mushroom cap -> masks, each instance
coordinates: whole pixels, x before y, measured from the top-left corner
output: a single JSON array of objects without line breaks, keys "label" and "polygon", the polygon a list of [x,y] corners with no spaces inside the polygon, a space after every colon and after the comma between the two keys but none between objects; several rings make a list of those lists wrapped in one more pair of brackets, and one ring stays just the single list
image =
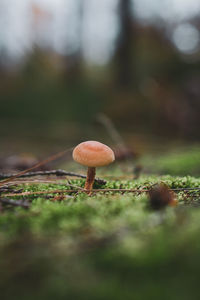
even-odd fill
[{"label": "mushroom cap", "polygon": [[109,164],[115,160],[114,152],[113,152],[111,148],[106,145],[96,141],[87,141],[81,143],[74,148],[73,153],[73,158],[74,160],[82,165],[90,167],[95,167],[104,166]]}]

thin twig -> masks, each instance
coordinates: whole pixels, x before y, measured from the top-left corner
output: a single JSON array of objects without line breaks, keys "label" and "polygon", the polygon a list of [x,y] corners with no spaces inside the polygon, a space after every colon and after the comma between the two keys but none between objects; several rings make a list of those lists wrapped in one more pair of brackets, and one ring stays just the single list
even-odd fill
[{"label": "thin twig", "polygon": [[[23,183],[28,184],[26,183],[35,184],[33,183],[37,184],[42,182],[26,181],[15,181],[11,183],[9,187],[11,189],[5,188],[0,188],[0,194],[8,192],[16,193],[18,194],[24,190],[22,189],[16,190],[12,190],[11,188],[11,184],[15,186],[18,184],[22,184]],[[76,185],[72,185],[68,180],[68,183],[60,183],[63,185],[67,187],[67,186],[71,188],[74,188],[79,190],[83,190],[85,189],[81,187]],[[48,184],[51,182],[44,182]],[[57,185],[59,184],[57,183],[56,183]],[[43,181],[42,183],[44,183]]]},{"label": "thin twig", "polygon": [[[57,170],[39,171],[22,173],[20,176],[18,172],[18,174],[17,178],[23,178],[37,176],[47,176],[51,175],[60,176],[68,176],[73,177],[86,178],[86,176],[81,174],[79,174],[72,172],[68,172],[64,170],[59,169]],[[7,174],[0,173],[0,179],[15,178],[17,174],[13,173]],[[95,181],[100,184],[106,184],[106,181],[102,179],[96,178]]]},{"label": "thin twig", "polygon": [[12,176],[0,182],[0,186],[2,186],[6,183],[11,181],[25,174],[30,171],[32,171],[32,170],[42,166],[50,162],[51,161],[55,160],[60,157],[61,157],[69,151],[73,149],[74,148],[70,148],[68,149],[67,149],[63,151],[51,156],[44,160],[34,165],[34,166],[27,169],[16,174],[15,174]]},{"label": "thin twig", "polygon": [[66,189],[61,190],[57,189],[59,190],[52,190],[42,191],[28,192],[24,192],[17,194],[19,193],[11,193],[4,195],[7,197],[14,196],[12,197],[16,196],[20,196],[35,195],[49,194],[64,193],[77,193],[81,191],[82,192],[86,192],[83,190],[76,189],[78,190],[72,189],[70,190]]},{"label": "thin twig", "polygon": [[[71,193],[86,192],[83,188],[82,190],[78,189],[58,189],[54,190],[40,191],[31,192],[13,193],[9,193],[5,195],[8,196],[21,196],[34,195],[47,194],[66,193]],[[107,188],[109,189],[94,189],[93,188],[92,193],[104,192],[102,193],[111,192],[118,192],[127,193],[125,192],[132,193],[143,193],[148,192],[151,190],[149,189],[111,189]],[[194,190],[200,191],[200,188],[196,187],[197,188],[181,188],[169,189],[169,191],[179,192],[184,191],[196,191]]]},{"label": "thin twig", "polygon": [[[13,189],[11,185],[6,186],[8,185],[5,186],[0,188],[0,195],[2,193],[9,192],[18,193],[23,191],[23,189],[21,189],[21,188],[17,190],[18,189]],[[15,184],[16,186],[16,183]]]}]

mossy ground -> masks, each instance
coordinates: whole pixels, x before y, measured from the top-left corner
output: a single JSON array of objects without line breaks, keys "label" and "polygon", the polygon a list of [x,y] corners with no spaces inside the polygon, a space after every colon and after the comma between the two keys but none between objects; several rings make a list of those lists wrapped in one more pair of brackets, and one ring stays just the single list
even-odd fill
[{"label": "mossy ground", "polygon": [[184,176],[188,175],[192,175],[199,176],[200,172],[200,164],[199,166],[200,158],[200,149],[199,145],[195,145],[191,147],[185,147],[185,149],[181,148],[180,149],[176,148],[172,150],[169,150],[165,153],[161,155],[157,154],[157,155],[148,156],[141,159],[141,162],[147,170],[150,170],[150,172],[154,172],[163,174],[180,175]]},{"label": "mossy ground", "polygon": [[[26,196],[32,203],[30,209],[26,210],[22,208],[10,208],[2,211],[0,218],[0,281],[1,299],[86,299],[90,300],[107,299],[199,299],[200,251],[200,211],[198,207],[200,203],[199,192],[192,191],[187,196],[182,192],[177,193],[178,201],[178,207],[169,207],[161,211],[154,211],[149,208],[149,200],[147,194],[121,193],[98,193],[90,197],[84,193],[73,194],[61,201],[53,201],[42,196]],[[200,178],[187,176],[182,177],[150,175],[152,176],[142,176],[136,180],[119,180],[116,175],[116,180],[109,180],[104,188],[148,188],[157,182],[164,182],[171,188],[200,187]],[[34,191],[62,189],[70,188],[63,184],[30,184],[18,186],[25,191]],[[69,182],[76,186],[83,186],[84,180],[74,179]],[[18,195],[15,199],[22,199]]]}]

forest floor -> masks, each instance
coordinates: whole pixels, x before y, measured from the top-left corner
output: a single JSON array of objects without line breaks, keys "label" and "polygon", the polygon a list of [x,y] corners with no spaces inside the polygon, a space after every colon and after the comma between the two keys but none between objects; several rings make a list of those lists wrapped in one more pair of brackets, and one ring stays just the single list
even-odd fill
[{"label": "forest floor", "polygon": [[132,299],[199,299],[200,251],[200,180],[198,176],[200,172],[200,148],[196,147],[191,150],[155,157],[147,157],[140,162],[150,174],[141,174],[138,179],[134,179],[131,173],[127,173],[116,165],[112,168],[107,169],[106,177],[99,172],[98,177],[107,180],[104,185],[96,184],[92,195],[88,196],[83,190],[84,184],[84,179],[45,177],[37,177],[33,179],[15,179],[9,187],[1,191],[0,222],[0,283],[1,299],[82,299],[93,300],[107,299],[111,300]]}]

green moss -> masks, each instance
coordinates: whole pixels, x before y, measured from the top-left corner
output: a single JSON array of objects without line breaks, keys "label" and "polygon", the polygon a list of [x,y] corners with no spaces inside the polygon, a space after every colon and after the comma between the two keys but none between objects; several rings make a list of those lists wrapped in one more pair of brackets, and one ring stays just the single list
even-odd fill
[{"label": "green moss", "polygon": [[[151,299],[198,299],[198,276],[200,269],[199,255],[200,245],[199,235],[200,229],[200,211],[192,205],[190,207],[186,206],[187,202],[182,192],[178,194],[179,206],[156,212],[148,209],[148,196],[144,193],[140,194],[128,193],[123,194],[109,192],[105,193],[99,193],[90,197],[84,193],[74,194],[62,201],[53,201],[42,196],[25,196],[33,202],[29,211],[21,208],[6,210],[0,215],[0,286],[2,299],[68,299]],[[157,182],[165,182],[170,188],[195,187],[200,186],[200,179],[188,176],[184,177],[160,176],[143,176],[137,180],[109,180],[104,188],[116,188],[141,189],[148,188]],[[61,189],[67,188],[63,180],[63,184],[20,185],[24,191],[35,191]],[[73,186],[83,186],[85,180],[69,180]],[[199,203],[199,198],[192,199],[192,204]],[[21,199],[21,195],[14,198]],[[49,192],[48,196],[54,196]]]},{"label": "green moss", "polygon": [[183,175],[200,175],[200,169],[199,165],[200,157],[200,149],[199,145],[194,147],[190,147],[189,150],[182,150],[182,149],[167,153],[164,155],[156,157],[147,157],[141,160],[146,168],[152,172],[165,174],[185,176]]}]

